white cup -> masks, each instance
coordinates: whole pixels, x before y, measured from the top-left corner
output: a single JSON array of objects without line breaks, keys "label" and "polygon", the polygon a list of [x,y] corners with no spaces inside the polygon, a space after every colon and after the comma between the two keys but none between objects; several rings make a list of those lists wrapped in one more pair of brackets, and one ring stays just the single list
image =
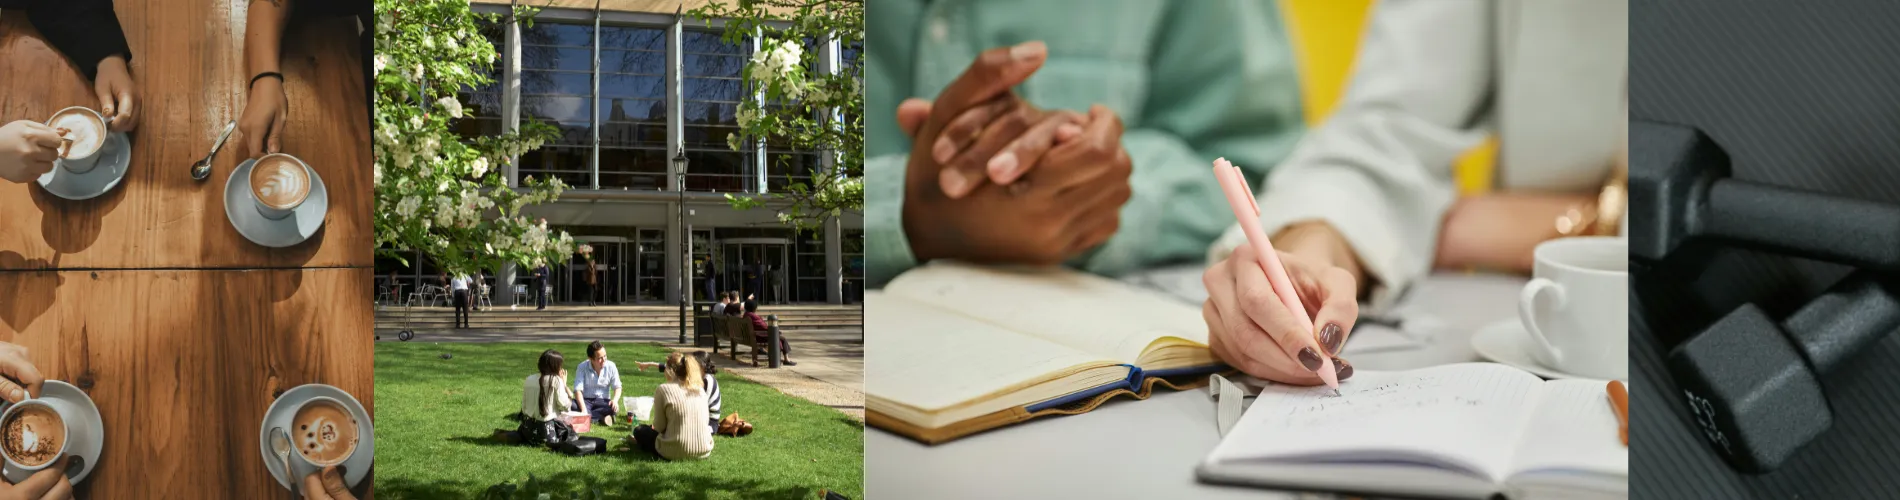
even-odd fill
[{"label": "white cup", "polygon": [[4,456],[5,463],[10,468],[31,473],[47,468],[58,462],[57,458],[64,455],[74,441],[73,427],[69,422],[74,412],[66,411],[65,405],[48,399],[27,399],[8,407],[4,412],[0,412],[0,423],[7,422],[22,410],[30,408],[42,408],[50,411],[58,415],[65,438],[61,444],[60,449],[53,455],[54,459],[38,465],[30,466],[23,464],[7,453],[4,446],[0,446],[0,456]]},{"label": "white cup", "polygon": [[[294,199],[292,203],[279,207],[275,207],[266,203],[255,194],[256,186],[248,186],[253,203],[260,215],[271,220],[280,220],[289,216],[309,198],[310,192],[314,190],[314,184],[318,181],[315,171],[299,158],[283,153],[275,153],[261,157],[254,163],[252,172],[263,163],[280,157],[288,160],[302,169],[305,175],[305,184],[304,195]],[[254,182],[256,178],[252,177],[249,181]]]},{"label": "white cup", "polygon": [[1576,237],[1547,241],[1535,247],[1534,277],[1521,292],[1518,306],[1521,319],[1532,340],[1526,346],[1543,365],[1571,374],[1602,379],[1626,379],[1628,371],[1628,240],[1615,237]]},{"label": "white cup", "polygon": [[[69,156],[59,159],[59,165],[63,169],[76,174],[82,174],[90,171],[95,167],[110,145],[110,132],[104,118],[95,111],[89,108],[77,106],[62,109],[55,113],[55,117],[68,112],[75,112],[89,117],[97,124],[100,143],[92,152],[84,156]],[[52,126],[52,122],[50,118],[47,125]]]}]

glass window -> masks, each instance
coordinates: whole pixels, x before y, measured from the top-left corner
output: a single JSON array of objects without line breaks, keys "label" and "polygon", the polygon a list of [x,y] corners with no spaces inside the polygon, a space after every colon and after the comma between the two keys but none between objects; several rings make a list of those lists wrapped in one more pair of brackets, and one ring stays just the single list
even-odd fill
[{"label": "glass window", "polygon": [[602,148],[599,155],[600,173],[602,189],[653,190],[664,190],[667,186],[667,158],[665,149],[636,149]]},{"label": "glass window", "polygon": [[681,81],[683,136],[689,161],[687,189],[701,191],[750,191],[749,175],[754,172],[751,149],[742,145],[742,151],[732,151],[727,142],[728,136],[737,132],[736,105],[749,96],[740,77],[747,58],[748,47],[722,42],[717,32],[689,31],[682,33],[682,76]]},{"label": "glass window", "polygon": [[542,179],[553,177],[558,178],[571,187],[583,187],[591,185],[588,164],[590,154],[588,148],[578,147],[554,146],[550,145],[523,154],[519,161],[519,168],[524,179],[530,176]]},{"label": "glass window", "polygon": [[593,45],[593,33],[594,29],[591,25],[579,24],[567,24],[537,21],[528,26],[521,29],[523,45],[554,46],[563,46],[589,48]]},{"label": "glass window", "polygon": [[524,69],[533,70],[560,70],[584,72],[591,72],[593,65],[592,60],[593,56],[591,47],[552,47],[528,45],[523,45],[521,64]]}]

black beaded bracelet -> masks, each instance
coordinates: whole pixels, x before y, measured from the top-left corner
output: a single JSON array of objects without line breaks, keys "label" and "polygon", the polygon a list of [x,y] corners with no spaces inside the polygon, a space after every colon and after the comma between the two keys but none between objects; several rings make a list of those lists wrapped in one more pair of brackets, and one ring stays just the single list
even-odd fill
[{"label": "black beaded bracelet", "polygon": [[264,72],[253,77],[247,87],[247,90],[254,87],[256,82],[261,79],[267,77],[273,77],[278,79],[281,83],[283,80],[283,74],[276,72]]}]

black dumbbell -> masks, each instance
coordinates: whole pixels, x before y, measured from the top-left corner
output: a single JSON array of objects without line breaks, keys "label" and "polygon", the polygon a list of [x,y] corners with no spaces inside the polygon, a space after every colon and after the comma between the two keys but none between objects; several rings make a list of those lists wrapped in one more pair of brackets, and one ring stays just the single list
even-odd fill
[{"label": "black dumbbell", "polygon": [[1900,302],[1894,278],[1862,269],[1835,284],[1777,325],[1758,307],[1750,303],[1737,308],[1672,350],[1668,361],[1676,382],[1681,386],[1697,425],[1714,448],[1736,469],[1752,473],[1769,472],[1831,425],[1832,414],[1818,379],[1900,327]]},{"label": "black dumbbell", "polygon": [[1692,127],[1632,119],[1630,123],[1629,228],[1631,258],[1658,262],[1689,240],[1701,237],[1717,238],[1792,255],[1887,271],[1900,271],[1900,207],[1892,205],[1730,179],[1730,160],[1718,144]]}]

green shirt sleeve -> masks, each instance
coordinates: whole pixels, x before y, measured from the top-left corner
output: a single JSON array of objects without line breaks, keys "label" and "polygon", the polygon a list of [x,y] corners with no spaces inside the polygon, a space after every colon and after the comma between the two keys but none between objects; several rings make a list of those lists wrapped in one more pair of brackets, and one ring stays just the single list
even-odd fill
[{"label": "green shirt sleeve", "polygon": [[865,166],[865,273],[869,288],[879,288],[899,274],[917,265],[903,229],[902,214],[906,155],[885,155],[867,159]]},{"label": "green shirt sleeve", "polygon": [[1241,167],[1255,187],[1260,185],[1268,168],[1289,153],[1304,130],[1295,63],[1284,25],[1273,2],[1249,0],[1174,2],[1163,20],[1150,53],[1149,85],[1138,123],[1130,123],[1122,142],[1134,163],[1132,198],[1121,210],[1121,225],[1116,235],[1090,255],[1082,267],[1091,272],[1114,275],[1169,262],[1199,261],[1234,217],[1211,170],[1213,160],[1223,156]]}]

